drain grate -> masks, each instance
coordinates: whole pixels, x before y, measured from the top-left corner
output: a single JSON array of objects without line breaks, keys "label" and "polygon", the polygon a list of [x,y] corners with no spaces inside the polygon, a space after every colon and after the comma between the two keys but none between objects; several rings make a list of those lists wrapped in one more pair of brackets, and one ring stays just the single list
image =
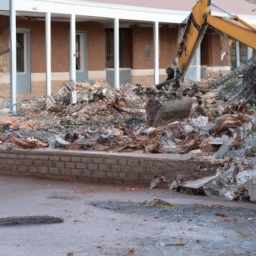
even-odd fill
[{"label": "drain grate", "polygon": [[29,225],[47,225],[51,224],[62,223],[63,221],[63,219],[62,218],[47,216],[28,216],[26,217],[16,217],[0,218],[0,227],[16,226]]}]

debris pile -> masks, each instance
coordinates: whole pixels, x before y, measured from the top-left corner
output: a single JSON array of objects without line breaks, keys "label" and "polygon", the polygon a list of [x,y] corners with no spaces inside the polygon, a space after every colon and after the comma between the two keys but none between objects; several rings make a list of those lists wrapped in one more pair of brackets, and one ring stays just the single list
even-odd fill
[{"label": "debris pile", "polygon": [[[93,82],[84,82],[76,84],[77,98],[77,104],[71,104],[70,99],[71,89],[70,85],[64,85],[60,93],[49,98],[44,97],[24,99],[17,104],[17,112],[14,116],[7,113],[9,102],[5,100],[0,101],[6,105],[0,112],[0,147],[16,147],[26,149],[50,148],[111,152],[119,152],[181,154],[189,154],[192,158],[208,156],[214,161],[221,161],[224,167],[215,176],[199,182],[184,184],[180,181],[165,181],[171,189],[183,190],[189,187],[195,191],[208,195],[222,195],[230,199],[240,199],[246,197],[245,192],[249,190],[243,188],[241,181],[245,170],[238,164],[245,161],[245,156],[253,152],[255,143],[253,135],[255,131],[255,107],[254,103],[255,83],[253,74],[255,70],[254,66],[249,68],[243,78],[237,76],[208,91],[199,84],[193,84],[173,91],[167,87],[160,91],[154,86],[144,87],[138,84],[134,85],[129,84],[123,85],[118,89],[111,88],[105,83]],[[163,182],[161,177],[156,183]]]},{"label": "debris pile", "polygon": [[[12,117],[2,117],[0,125],[0,139],[6,147],[11,143],[26,149],[30,148],[53,147],[61,149],[120,152],[200,154],[207,155],[212,155],[216,158],[221,158],[231,150],[245,150],[253,147],[253,135],[254,119],[251,114],[251,110],[243,99],[227,104],[222,100],[217,100],[217,92],[210,92],[204,95],[200,92],[196,95],[199,99],[187,96],[172,99],[173,95],[165,91],[159,91],[152,87],[145,87],[127,84],[119,89],[112,89],[105,84],[97,83],[91,86],[86,83],[78,85],[77,92],[78,103],[74,105],[70,104],[69,95],[62,96],[53,104],[47,107],[47,98],[25,99],[19,104],[17,115]],[[166,104],[179,106],[185,102],[189,102],[189,112],[185,113],[184,111],[168,107],[173,117],[179,113],[189,118],[180,118],[180,121],[171,122],[163,113],[162,108],[166,108]]]}]

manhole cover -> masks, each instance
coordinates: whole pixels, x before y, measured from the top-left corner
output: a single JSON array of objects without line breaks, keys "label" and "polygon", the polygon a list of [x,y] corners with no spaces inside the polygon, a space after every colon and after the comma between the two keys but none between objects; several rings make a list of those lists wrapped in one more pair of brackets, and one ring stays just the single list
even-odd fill
[{"label": "manhole cover", "polygon": [[63,219],[62,218],[47,216],[29,216],[25,217],[14,217],[4,218],[0,218],[0,227],[12,226],[25,225],[44,225],[51,224],[62,223],[63,221]]}]

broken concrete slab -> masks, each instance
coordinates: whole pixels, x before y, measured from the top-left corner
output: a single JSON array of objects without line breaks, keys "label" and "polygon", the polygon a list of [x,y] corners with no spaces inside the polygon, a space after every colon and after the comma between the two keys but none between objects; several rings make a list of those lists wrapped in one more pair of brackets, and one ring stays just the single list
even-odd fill
[{"label": "broken concrete slab", "polygon": [[220,173],[217,173],[216,175],[208,177],[205,177],[201,179],[193,181],[188,181],[185,183],[180,185],[183,187],[191,188],[196,189],[198,189],[202,187],[206,184],[212,181],[217,179],[220,175]]},{"label": "broken concrete slab", "polygon": [[254,180],[249,181],[249,190],[248,192],[250,196],[250,199],[251,201],[256,203],[256,179],[252,179]]}]

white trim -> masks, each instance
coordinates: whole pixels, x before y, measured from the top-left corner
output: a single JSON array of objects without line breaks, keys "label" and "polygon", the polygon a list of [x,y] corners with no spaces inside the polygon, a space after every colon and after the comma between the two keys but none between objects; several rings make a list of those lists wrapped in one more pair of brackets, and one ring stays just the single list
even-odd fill
[{"label": "white trim", "polygon": [[104,80],[102,81],[106,80],[106,70],[102,70],[104,71],[88,71],[88,80]]},{"label": "white trim", "polygon": [[[102,81],[106,80],[106,70],[101,70],[99,71],[88,71],[88,80],[102,80]],[[69,81],[69,72],[52,72],[51,75],[51,81]],[[154,76],[154,69],[134,69],[136,70],[131,69],[131,76]],[[46,73],[31,73],[31,82],[39,82],[46,81]],[[9,73],[0,73],[0,84],[9,84],[10,82],[10,77]],[[166,70],[164,69],[159,69],[159,75],[166,75]],[[122,70],[122,68],[119,69]]]},{"label": "white trim", "polygon": [[[131,69],[131,76],[154,76],[154,69]],[[159,75],[167,75],[166,73],[166,69],[159,69]]]},{"label": "white trim", "polygon": [[119,88],[120,86],[120,77],[119,70],[120,66],[119,59],[119,25],[119,18],[115,18],[114,23],[114,86],[115,88]]},{"label": "white trim", "polygon": [[207,67],[207,71],[217,71],[224,70],[222,71],[226,70],[224,71],[230,71],[231,69],[231,67],[229,66],[217,66],[213,67]]},{"label": "white trim", "polygon": [[17,85],[17,62],[16,58],[17,54],[16,47],[16,7],[16,1],[14,0],[10,0],[10,104],[10,108],[12,112],[16,112],[16,107]]},{"label": "white trim", "polygon": [[238,41],[236,41],[236,57],[237,67],[241,66],[240,65],[240,42]]},{"label": "white trim", "polygon": [[74,13],[73,12],[70,16],[70,80],[72,84],[71,100],[72,104],[76,104],[77,100],[76,93],[76,54],[76,14]]},{"label": "white trim", "polygon": [[252,59],[253,53],[253,48],[249,47],[247,47],[247,53],[248,61],[251,57]]},{"label": "white trim", "polygon": [[48,12],[50,10],[54,10],[54,14],[74,14],[80,16],[94,17],[98,17],[110,19],[119,18],[123,20],[150,21],[155,21],[178,24],[182,22],[189,14],[189,11],[178,11],[168,10],[149,8],[135,7],[129,6],[99,3],[71,1],[59,1],[55,0],[54,2],[50,1],[30,0],[17,0],[17,9],[20,13],[22,11],[27,12],[38,13],[38,15]]},{"label": "white trim", "polygon": [[[24,49],[24,72],[18,72],[16,68],[16,71],[18,75],[24,75],[28,72],[27,67],[28,62],[27,57],[27,50],[28,52],[27,45],[27,39],[28,41],[27,35],[28,37],[27,33],[30,33],[30,30],[28,29],[21,29],[17,28],[16,31],[16,36],[17,38],[17,34],[23,34],[23,39],[24,39],[23,43]],[[17,47],[16,50],[17,52]]]},{"label": "white trim", "polygon": [[52,13],[48,12],[44,15],[46,16],[45,23],[45,31],[46,37],[45,35],[46,43],[46,78],[47,96],[51,96],[51,14]]},{"label": "white trim", "polygon": [[81,32],[76,32],[76,36],[79,35],[80,47],[80,53],[79,51],[80,57],[80,69],[78,70],[75,71],[77,72],[84,72],[84,59],[81,57],[84,56],[84,44],[82,39],[83,33]]},{"label": "white trim", "polygon": [[158,84],[159,82],[159,22],[157,21],[155,21],[154,26],[154,80],[155,84]]},{"label": "white trim", "polygon": [[[125,20],[150,21],[155,21],[171,23],[176,24],[180,24],[187,18],[191,11],[175,10],[170,10],[154,8],[132,6],[116,4],[100,3],[85,1],[59,0],[17,0],[17,11],[23,11],[32,12],[40,14],[48,12],[50,10],[54,10],[54,13],[59,14],[69,14],[73,13],[81,16],[111,18],[119,17]],[[256,15],[246,15],[237,13],[238,16],[245,21],[250,24],[256,24]],[[0,3],[1,14],[5,15],[9,15],[9,12],[6,11],[6,3]],[[216,11],[212,11],[212,16],[227,17],[225,13]]]},{"label": "white trim", "polygon": [[[235,14],[233,12],[233,15],[235,15],[239,16],[239,18],[250,24],[256,24],[256,17],[255,15],[251,15]],[[211,14],[213,16],[222,17],[231,18],[228,15],[222,12],[220,12],[212,11]]]},{"label": "white trim", "polygon": [[227,53],[225,52],[224,51],[221,55],[221,60],[222,62],[224,58]]},{"label": "white trim", "polygon": [[[51,81],[69,81],[69,72],[52,72],[51,75]],[[31,81],[34,82],[42,81],[46,81],[45,76],[46,78],[46,73],[31,73]]]},{"label": "white trim", "polygon": [[[52,73],[51,74],[51,81],[69,81],[69,72],[54,72]],[[31,73],[31,82],[39,82],[46,81],[46,73]],[[9,84],[10,82],[10,73],[0,73],[0,84]]]}]

